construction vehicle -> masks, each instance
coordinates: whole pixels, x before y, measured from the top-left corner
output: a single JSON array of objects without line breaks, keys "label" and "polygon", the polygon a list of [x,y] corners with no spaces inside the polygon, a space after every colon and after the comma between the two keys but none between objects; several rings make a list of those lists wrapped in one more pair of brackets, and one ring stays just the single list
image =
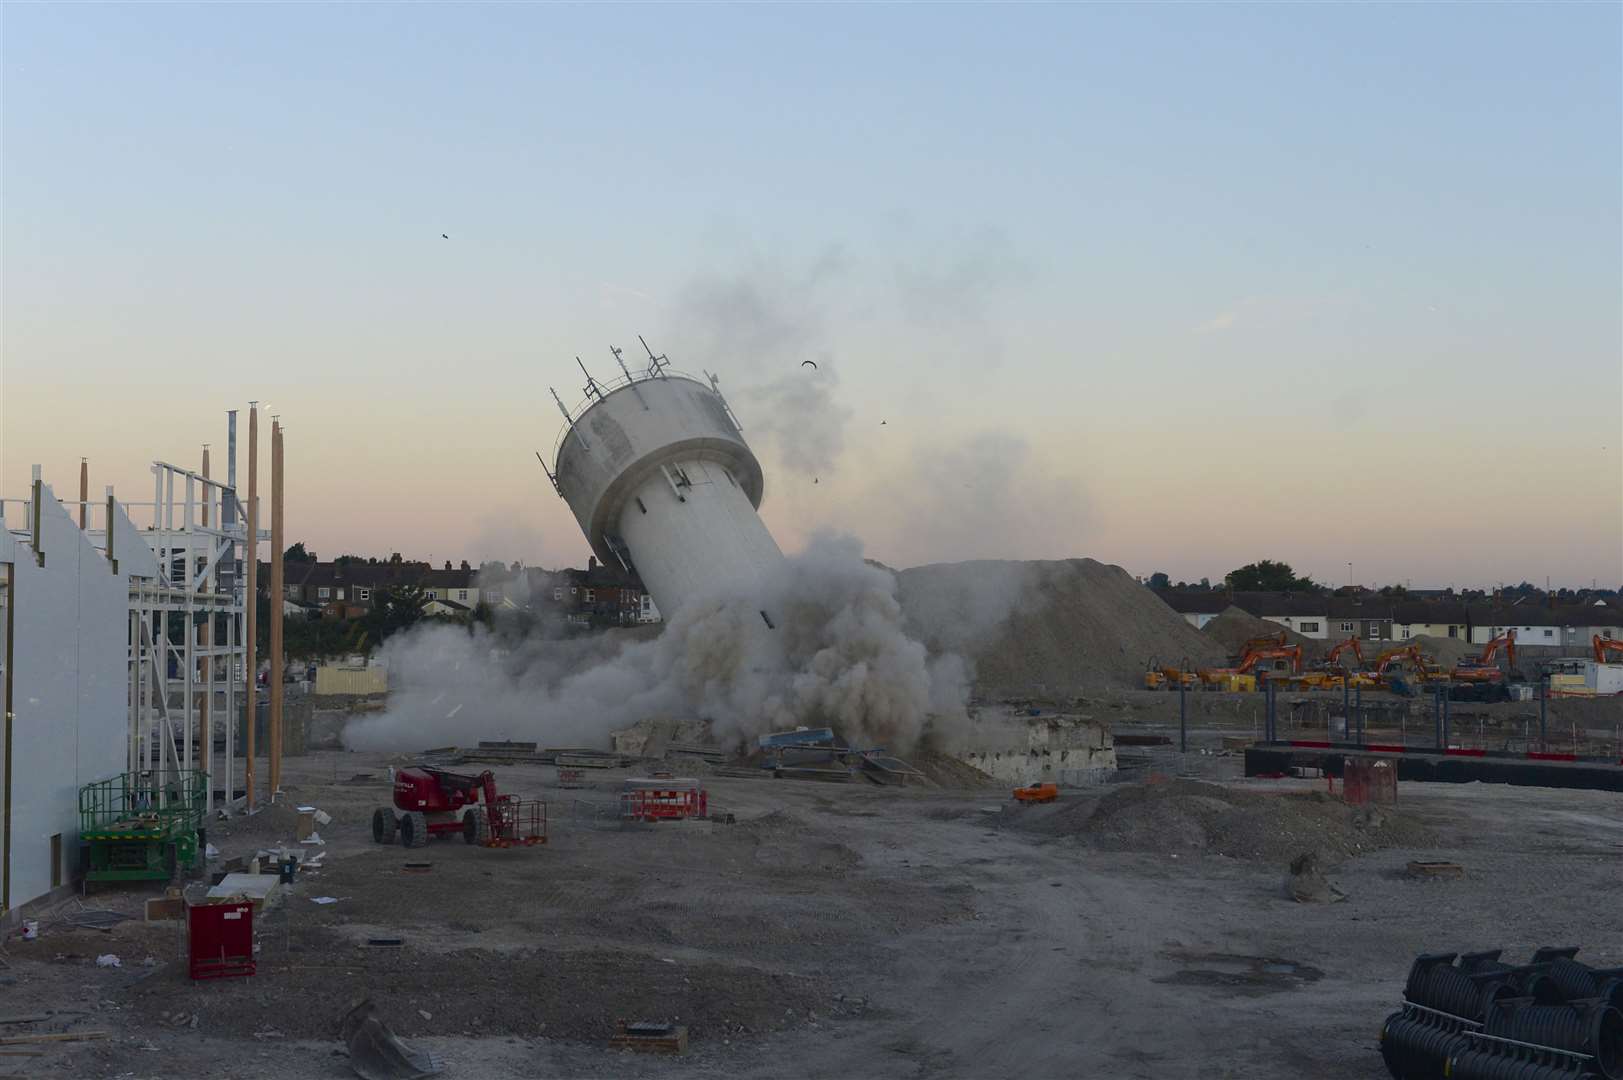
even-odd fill
[{"label": "construction vehicle", "polygon": [[1269,677],[1270,668],[1264,668],[1258,673],[1258,665],[1266,661],[1290,660],[1293,673],[1300,674],[1303,654],[1302,646],[1280,644],[1281,636],[1267,639],[1272,644],[1247,650],[1237,665],[1228,668],[1204,669],[1197,673],[1204,688],[1211,690],[1246,691],[1254,690]]},{"label": "construction vehicle", "polygon": [[1350,649],[1360,667],[1364,664],[1360,640],[1354,635],[1332,647],[1326,655],[1323,666],[1327,668],[1335,668],[1342,655]]},{"label": "construction vehicle", "polygon": [[1470,683],[1502,683],[1505,679],[1505,673],[1497,663],[1498,652],[1503,648],[1509,665],[1514,669],[1515,659],[1515,631],[1511,629],[1489,641],[1480,655],[1463,659],[1452,672],[1452,677],[1455,681]]},{"label": "construction vehicle", "polygon": [[388,845],[397,837],[405,848],[423,847],[434,836],[460,834],[466,843],[492,847],[546,843],[545,808],[541,802],[498,793],[493,772],[486,770],[478,775],[457,773],[421,764],[394,772],[393,807],[376,807],[372,821],[373,841]]},{"label": "construction vehicle", "polygon": [[1145,689],[1162,690],[1174,691],[1182,687],[1186,689],[1197,689],[1200,684],[1197,674],[1189,668],[1187,656],[1181,668],[1168,665],[1161,665],[1152,657],[1145,675]]},{"label": "construction vehicle", "polygon": [[1058,789],[1057,784],[1050,782],[1032,784],[1014,789],[1013,797],[1016,801],[1024,803],[1043,803],[1055,801],[1058,797]]},{"label": "construction vehicle", "polygon": [[1596,634],[1592,639],[1594,658],[1597,663],[1623,663],[1623,640],[1610,639]]},{"label": "construction vehicle", "polygon": [[1348,685],[1374,686],[1374,681],[1357,669],[1349,672],[1338,664],[1344,652],[1352,651],[1361,668],[1363,661],[1361,643],[1355,635],[1331,647],[1324,659],[1311,670],[1292,677],[1289,682],[1293,688],[1312,690],[1339,690]]},{"label": "construction vehicle", "polygon": [[207,777],[201,770],[187,770],[158,781],[149,774],[126,773],[86,785],[79,790],[80,856],[86,890],[92,882],[171,881],[179,871],[195,866],[204,844],[204,807]]},{"label": "construction vehicle", "polygon": [[1144,689],[1149,690],[1162,690],[1168,687],[1168,679],[1159,666],[1158,661],[1152,657],[1147,663],[1144,679]]}]

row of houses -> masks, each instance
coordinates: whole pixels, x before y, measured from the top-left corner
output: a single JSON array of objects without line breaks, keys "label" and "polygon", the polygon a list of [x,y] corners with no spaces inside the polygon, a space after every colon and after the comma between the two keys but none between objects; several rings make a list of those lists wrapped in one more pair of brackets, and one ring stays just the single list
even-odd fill
[{"label": "row of houses", "polygon": [[[426,615],[468,616],[481,604],[496,610],[518,610],[555,614],[576,625],[627,625],[660,622],[660,613],[636,576],[598,564],[594,556],[585,569],[548,570],[516,566],[498,569],[495,563],[476,569],[467,562],[435,568],[425,563],[394,559],[376,562],[355,560],[284,562],[284,603],[289,614],[318,612],[328,618],[364,618],[391,588],[414,587],[424,594]],[[259,578],[262,593],[268,594],[269,566],[262,563]]]},{"label": "row of houses", "polygon": [[1291,592],[1191,591],[1161,590],[1160,596],[1189,623],[1199,629],[1232,606],[1314,640],[1342,640],[1354,636],[1367,641],[1402,641],[1423,635],[1457,639],[1480,645],[1514,628],[1518,644],[1574,649],[1589,647],[1594,636],[1623,639],[1623,608],[1604,601],[1558,607],[1536,604],[1477,604],[1455,600],[1394,598],[1372,593],[1348,596]]}]

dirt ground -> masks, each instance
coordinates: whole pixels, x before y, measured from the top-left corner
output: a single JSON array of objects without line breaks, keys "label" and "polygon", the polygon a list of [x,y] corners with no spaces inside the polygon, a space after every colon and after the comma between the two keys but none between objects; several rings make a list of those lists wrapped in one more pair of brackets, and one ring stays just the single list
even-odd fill
[{"label": "dirt ground", "polygon": [[[292,837],[294,804],[313,803],[333,815],[321,871],[303,874],[259,921],[259,973],[252,978],[195,983],[186,978],[178,923],[123,922],[107,933],[68,926],[75,902],[49,914],[38,941],[6,940],[0,959],[0,1015],[51,1014],[44,1022],[4,1025],[0,1035],[104,1030],[103,1041],[42,1044],[43,1057],[0,1056],[0,1076],[318,1078],[352,1076],[333,1030],[348,1004],[369,994],[393,1028],[446,1061],[445,1077],[1118,1077],[1373,1078],[1385,1075],[1373,1041],[1416,952],[1503,946],[1513,958],[1544,944],[1582,944],[1581,959],[1623,965],[1623,807],[1615,794],[1476,785],[1403,785],[1398,808],[1372,821],[1322,795],[1323,781],[1241,781],[1236,757],[1190,755],[1221,788],[1185,781],[1114,784],[1043,807],[1012,808],[1003,790],[900,789],[710,775],[711,809],[736,821],[622,829],[614,815],[619,772],[594,775],[588,789],[560,790],[550,767],[498,767],[502,788],[548,800],[551,843],[534,849],[488,850],[441,839],[416,852],[370,843],[369,814],[389,796],[384,757],[331,751],[286,761],[286,801],[251,818],[215,823],[208,837],[228,856]],[[680,1057],[636,1057],[605,1045],[616,1018],[669,1020],[689,1026],[690,1050]],[[1325,851],[1344,904],[1298,904],[1284,897],[1282,853],[1297,846]],[[1412,857],[1462,862],[1463,880],[1418,882],[1402,872]],[[135,912],[143,893],[109,889],[84,904]],[[431,861],[429,873],[403,873],[405,861]],[[369,946],[369,938],[404,938],[402,947]],[[120,968],[96,967],[104,953],[119,955]]]}]

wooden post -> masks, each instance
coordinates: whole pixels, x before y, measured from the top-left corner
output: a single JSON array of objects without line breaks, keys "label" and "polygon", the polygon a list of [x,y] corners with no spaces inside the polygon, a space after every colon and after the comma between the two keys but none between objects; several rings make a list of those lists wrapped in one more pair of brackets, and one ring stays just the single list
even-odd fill
[{"label": "wooden post", "polygon": [[[202,649],[202,703],[199,712],[202,742],[201,753],[201,767],[209,788],[205,795],[205,806],[212,810],[212,728],[210,713],[214,689],[215,661],[214,653],[215,639],[214,617],[211,611],[196,629],[197,643]],[[201,523],[205,530],[211,526],[211,507],[215,497],[213,488],[204,482]],[[201,474],[206,482],[210,477],[210,448],[205,444],[202,450]],[[210,581],[215,576],[211,572]]]},{"label": "wooden post", "polygon": [[255,785],[254,780],[256,745],[257,660],[256,653],[258,511],[257,490],[257,402],[250,402],[249,425],[246,524],[247,528],[244,555],[246,581],[244,623],[245,635],[244,642],[247,692],[245,710],[246,719],[245,799],[247,810],[252,811],[255,805]]},{"label": "wooden post", "polygon": [[[88,459],[82,457],[80,473],[79,512],[79,526],[83,532],[87,526],[88,486]],[[108,529],[111,530],[111,522],[108,522]]]},{"label": "wooden post", "polygon": [[279,420],[273,418],[271,442],[271,520],[272,538],[269,625],[270,647],[270,694],[269,721],[270,789],[273,800],[280,792],[284,687],[283,624],[284,572],[283,556],[285,541],[283,513],[283,438]]}]

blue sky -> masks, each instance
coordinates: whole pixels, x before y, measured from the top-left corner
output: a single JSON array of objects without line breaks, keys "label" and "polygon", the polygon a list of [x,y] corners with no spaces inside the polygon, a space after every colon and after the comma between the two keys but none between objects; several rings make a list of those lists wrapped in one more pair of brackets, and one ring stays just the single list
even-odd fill
[{"label": "blue sky", "polygon": [[[822,525],[857,531],[885,561],[1085,555],[1194,578],[1266,555],[1333,577],[1351,560],[1361,575],[1474,583],[1521,577],[1623,578],[1623,108],[1618,5],[793,6],[9,5],[3,18],[5,317],[0,489],[17,492],[36,460],[66,488],[79,455],[91,455],[95,480],[144,490],[143,462],[222,442],[220,412],[249,398],[268,399],[288,424],[290,520],[318,551],[400,549],[418,555],[574,561],[586,548],[532,463],[556,433],[547,385],[577,398],[576,353],[602,369],[641,332],[685,367],[715,370],[739,397],[824,359],[837,446],[812,487],[766,438],[769,524],[790,549]],[[939,463],[1007,479],[943,491]]]}]

